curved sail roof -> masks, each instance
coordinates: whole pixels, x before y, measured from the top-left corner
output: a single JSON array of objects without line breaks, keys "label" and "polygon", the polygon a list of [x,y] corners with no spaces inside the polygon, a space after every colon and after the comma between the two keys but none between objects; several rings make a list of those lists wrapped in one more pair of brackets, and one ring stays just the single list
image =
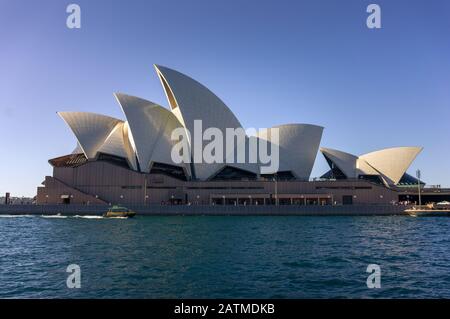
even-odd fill
[{"label": "curved sail roof", "polygon": [[70,128],[76,137],[83,152],[88,159],[95,159],[98,150],[103,144],[116,125],[121,122],[121,120],[107,116],[88,112],[58,112],[58,113]]},{"label": "curved sail roof", "polygon": [[356,166],[358,157],[349,153],[348,153],[333,149],[321,147],[320,150],[325,157],[329,160],[346,175],[347,178],[356,178]]},{"label": "curved sail roof", "polygon": [[[173,112],[181,123],[192,135],[194,131],[194,120],[202,120],[202,125],[203,131],[210,127],[217,128],[224,132],[226,128],[242,128],[238,120],[228,107],[212,92],[206,87],[195,80],[179,72],[163,66],[155,65],[155,68],[167,97],[169,103]],[[197,178],[204,180],[211,176],[215,172],[224,164],[211,163],[213,164],[201,163],[194,163],[195,173]],[[196,153],[203,149],[204,145],[200,148],[199,145],[193,145],[195,141],[190,141],[192,149],[192,156],[196,159]],[[226,156],[224,155],[223,162]]]},{"label": "curved sail roof", "polygon": [[316,157],[319,147],[323,131],[323,127],[315,125],[305,124],[286,124],[284,125],[279,125],[267,130],[263,130],[258,133],[258,137],[272,141],[270,132],[275,128],[278,129],[279,135],[279,143],[278,141],[279,150],[280,166],[278,171],[291,171],[295,177],[306,180],[308,180],[310,176]]},{"label": "curved sail roof", "polygon": [[364,160],[372,167],[387,179],[389,184],[397,184],[408,168],[423,148],[421,147],[397,147],[393,148],[389,148],[361,155],[360,158]]},{"label": "curved sail roof", "polygon": [[128,125],[126,122],[119,122],[109,135],[102,146],[99,148],[98,152],[112,155],[120,157],[127,159],[128,162],[131,168],[135,170],[137,169],[136,160],[135,154],[131,144],[127,136],[127,132],[126,132]]},{"label": "curved sail roof", "polygon": [[[234,152],[230,152],[224,140],[223,158],[216,163],[207,163],[203,157],[205,146],[211,147],[210,141],[203,139],[203,133],[210,128],[220,131],[224,137],[228,134],[227,129],[243,130],[239,121],[223,101],[207,88],[195,80],[179,72],[166,67],[154,65],[170,105],[170,110],[154,103],[134,96],[118,93],[115,96],[125,115],[126,121],[98,114],[85,112],[62,112],[58,113],[69,126],[77,138],[77,149],[73,152],[83,152],[88,159],[95,159],[99,152],[125,158],[133,169],[148,173],[155,162],[183,167],[187,176],[192,176],[205,181],[226,166],[242,169],[256,174],[261,173],[261,168],[270,166],[260,162],[259,154],[250,153],[249,141],[265,139],[273,143],[269,133],[270,129],[258,136],[249,136],[244,133],[245,140],[239,132],[238,144],[245,143],[245,162],[240,162],[241,157],[237,158],[239,144],[234,146]],[[280,131],[279,141],[276,146],[280,149],[280,164],[275,171],[290,171],[297,177],[303,179],[309,178],[319,145],[323,129],[319,126],[303,124],[292,124],[275,127]],[[172,131],[178,127],[187,131],[189,154],[194,163],[175,164],[171,157],[173,146],[179,142],[171,139]],[[201,127],[197,131],[194,124],[201,120]],[[253,163],[250,157],[258,161]]]},{"label": "curved sail roof", "polygon": [[174,115],[170,111],[163,107],[152,102],[136,97],[116,92],[115,96],[121,107],[128,121],[131,134],[136,149],[136,153],[139,163],[142,172],[150,172],[152,163],[157,162],[166,163],[176,165],[172,162],[171,155],[171,148],[174,143],[171,139],[171,134],[174,129],[182,126]]},{"label": "curved sail roof", "polygon": [[357,156],[347,153],[331,149],[325,148],[320,149],[324,156],[340,169],[348,178],[358,178],[359,175],[380,175],[387,185],[396,185],[405,173],[413,161],[422,150],[422,147],[395,147],[380,150]]}]

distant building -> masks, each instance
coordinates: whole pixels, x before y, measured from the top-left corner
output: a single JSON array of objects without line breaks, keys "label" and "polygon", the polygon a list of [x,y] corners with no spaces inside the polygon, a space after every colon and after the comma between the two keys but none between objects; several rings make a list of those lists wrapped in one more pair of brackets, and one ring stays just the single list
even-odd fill
[{"label": "distant building", "polygon": [[[405,173],[414,159],[421,152],[422,147],[398,147],[358,156],[322,147],[321,151],[330,166],[330,170],[320,180],[309,181],[322,136],[323,127],[309,124],[291,124],[277,126],[279,134],[279,165],[277,170],[268,174],[261,173],[262,162],[243,162],[229,161],[228,154],[224,151],[222,161],[211,163],[200,162],[176,163],[172,160],[171,152],[177,141],[170,136],[175,128],[195,132],[195,120],[202,120],[204,130],[208,128],[217,128],[225,134],[227,128],[238,129],[242,127],[237,118],[219,98],[202,84],[179,72],[162,66],[154,66],[166,95],[170,109],[140,98],[119,93],[115,96],[124,113],[126,121],[103,115],[84,112],[58,112],[77,138],[76,149],[70,154],[49,160],[53,168],[53,176],[47,176],[42,187],[38,187],[37,204],[103,204],[107,203],[136,204],[204,204],[253,205],[284,204],[288,205],[377,204],[399,202],[400,185],[417,185],[416,180]],[[272,148],[274,144],[267,129],[260,132],[255,136],[244,136],[247,143],[250,139],[267,140]],[[187,135],[191,159],[197,156],[198,149],[193,146],[194,136]],[[251,149],[246,147],[246,160],[250,157]]]},{"label": "distant building", "polygon": [[0,205],[6,205],[4,204],[13,205],[28,205],[37,203],[35,198],[23,197],[17,197],[13,196],[8,198],[4,197],[0,197]]}]

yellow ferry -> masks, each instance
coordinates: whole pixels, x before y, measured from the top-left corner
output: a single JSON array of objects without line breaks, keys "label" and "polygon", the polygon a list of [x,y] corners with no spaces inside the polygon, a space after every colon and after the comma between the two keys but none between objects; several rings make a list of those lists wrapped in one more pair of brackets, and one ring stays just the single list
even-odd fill
[{"label": "yellow ferry", "polygon": [[130,210],[127,208],[115,205],[114,204],[105,214],[104,212],[103,217],[133,217],[137,214],[135,212]]}]

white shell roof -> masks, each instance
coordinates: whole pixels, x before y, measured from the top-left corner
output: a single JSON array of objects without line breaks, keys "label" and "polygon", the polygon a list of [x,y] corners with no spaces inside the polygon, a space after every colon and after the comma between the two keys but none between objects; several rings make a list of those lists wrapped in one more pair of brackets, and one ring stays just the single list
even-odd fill
[{"label": "white shell roof", "polygon": [[[74,152],[83,152],[88,159],[95,159],[99,152],[113,155],[125,158],[133,169],[137,170],[138,166],[142,172],[150,172],[153,163],[158,162],[183,167],[187,175],[191,176],[190,167],[194,167],[196,179],[206,180],[227,165],[259,174],[262,163],[228,163],[232,155],[224,153],[223,163],[200,163],[176,165],[171,158],[171,151],[175,141],[171,141],[171,134],[174,128],[183,128],[194,134],[194,120],[202,120],[202,132],[209,128],[216,128],[225,133],[227,128],[242,128],[238,120],[228,107],[210,90],[195,80],[179,72],[166,67],[154,65],[168,100],[171,110],[141,98],[119,93],[114,94],[126,117],[126,121],[98,114],[83,112],[62,112],[58,113],[69,126],[77,138],[78,146]],[[280,140],[278,144],[280,151],[280,165],[278,171],[292,171],[297,178],[308,179],[316,157],[323,130],[320,126],[304,124],[290,124],[276,127],[280,130]],[[271,140],[267,134],[270,129],[254,137],[246,136],[246,160],[250,159],[249,138]],[[210,142],[199,139],[203,144],[201,149]],[[193,141],[189,141],[191,149]]]},{"label": "white shell roof", "polygon": [[327,158],[349,178],[356,178],[356,165],[358,158],[357,156],[344,152],[333,149],[321,147],[320,150]]},{"label": "white shell roof", "polygon": [[127,127],[126,122],[119,122],[116,126],[112,131],[98,151],[99,152],[116,156],[125,158],[128,162],[131,167],[135,170],[137,169],[135,153],[127,136]]},{"label": "white shell roof", "polygon": [[389,184],[397,184],[408,168],[423,148],[421,147],[396,147],[394,148],[389,148],[361,155],[360,158],[364,160],[372,167],[378,171],[386,178]]},{"label": "white shell roof", "polygon": [[[217,128],[224,132],[226,128],[240,128],[241,126],[238,120],[228,107],[213,93],[207,88],[195,80],[179,72],[163,66],[155,65],[155,68],[159,77],[173,112],[184,126],[193,134],[195,120],[202,120],[203,131],[211,127]],[[194,163],[196,177],[204,181],[225,165],[220,163]],[[192,156],[195,158],[196,149],[192,149]],[[224,154],[223,162],[226,158],[226,154]],[[194,144],[190,140],[191,146]]]},{"label": "white shell roof", "polygon": [[182,126],[174,115],[168,110],[152,102],[136,97],[119,93],[114,94],[128,120],[130,129],[141,171],[149,173],[153,162],[160,162],[175,165],[171,159],[171,150],[173,143],[171,140],[171,134],[174,129]]},{"label": "white shell roof", "polygon": [[392,148],[388,148],[357,156],[347,153],[327,148],[320,148],[321,152],[331,161],[349,178],[356,178],[360,175],[380,175],[387,184],[394,185],[398,183],[418,154],[422,151],[423,147],[396,147]]},{"label": "white shell roof", "polygon": [[308,180],[310,176],[316,157],[319,147],[323,131],[323,127],[309,124],[287,124],[285,125],[279,125],[267,130],[263,130],[258,133],[258,137],[266,140],[271,141],[271,132],[274,128],[278,129],[279,135],[279,148],[280,166],[278,171],[291,171],[296,177],[304,180]]},{"label": "white shell roof", "polygon": [[96,157],[98,149],[102,146],[106,139],[117,124],[121,122],[121,120],[107,116],[88,112],[58,112],[58,115],[60,115],[70,128],[76,137],[83,152],[88,159],[93,159]]}]

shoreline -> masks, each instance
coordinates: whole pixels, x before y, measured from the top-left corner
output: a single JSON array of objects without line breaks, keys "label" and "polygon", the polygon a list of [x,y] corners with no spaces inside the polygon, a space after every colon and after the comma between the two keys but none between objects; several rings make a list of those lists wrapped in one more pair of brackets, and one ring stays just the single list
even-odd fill
[{"label": "shoreline", "polygon": [[[400,205],[350,205],[328,206],[281,205],[277,206],[270,205],[266,206],[231,206],[193,205],[189,206],[181,205],[127,205],[128,208],[134,211],[140,216],[180,216],[184,215],[191,216],[375,216],[408,215],[403,211],[409,207]],[[106,205],[0,205],[0,215],[56,215],[58,214],[70,216],[79,215],[88,215],[97,216],[102,214],[107,211],[110,206]]]}]

